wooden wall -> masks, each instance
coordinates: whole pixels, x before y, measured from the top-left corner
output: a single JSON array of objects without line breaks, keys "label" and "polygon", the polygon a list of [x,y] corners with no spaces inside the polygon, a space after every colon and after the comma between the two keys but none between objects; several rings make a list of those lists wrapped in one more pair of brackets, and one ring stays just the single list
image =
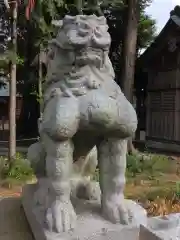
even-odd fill
[{"label": "wooden wall", "polygon": [[179,129],[180,113],[180,75],[179,70],[180,50],[178,49],[173,52],[169,52],[167,46],[163,50],[162,54],[157,57],[152,64],[148,74],[147,114],[146,133],[147,139],[150,140],[169,142],[175,142],[180,144],[180,133]]}]

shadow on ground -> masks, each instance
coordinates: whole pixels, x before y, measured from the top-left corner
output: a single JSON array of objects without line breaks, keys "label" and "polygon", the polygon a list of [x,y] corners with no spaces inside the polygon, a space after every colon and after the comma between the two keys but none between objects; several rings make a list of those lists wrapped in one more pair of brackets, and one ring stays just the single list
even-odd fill
[{"label": "shadow on ground", "polygon": [[11,197],[7,198],[1,198],[0,201],[0,240],[34,240],[30,229],[25,216],[23,209],[21,205],[21,198]]}]

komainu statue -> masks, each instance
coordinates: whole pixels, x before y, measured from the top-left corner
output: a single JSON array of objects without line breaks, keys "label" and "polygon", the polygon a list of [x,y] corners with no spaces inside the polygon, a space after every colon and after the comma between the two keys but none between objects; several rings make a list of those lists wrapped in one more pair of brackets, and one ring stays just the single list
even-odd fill
[{"label": "komainu statue", "polygon": [[29,148],[29,157],[36,169],[36,173],[39,180],[43,175],[47,180],[47,184],[49,199],[46,204],[44,217],[49,230],[59,233],[68,231],[74,227],[76,222],[76,214],[70,199],[73,183],[72,176],[76,168],[79,175],[84,174],[86,175],[85,170],[90,166],[92,175],[95,170],[98,161],[101,196],[101,201],[102,215],[107,219],[114,223],[129,224],[132,220],[135,214],[129,205],[125,204],[124,196],[123,192],[125,183],[126,157],[127,139],[133,135],[137,126],[137,119],[135,111],[122,92],[120,88],[114,80],[114,72],[108,54],[111,41],[105,17],[98,17],[94,15],[83,15],[71,16],[67,15],[64,19],[56,38],[50,42],[49,47],[47,66],[47,78],[44,85],[43,104],[43,113],[39,123],[40,142]]}]

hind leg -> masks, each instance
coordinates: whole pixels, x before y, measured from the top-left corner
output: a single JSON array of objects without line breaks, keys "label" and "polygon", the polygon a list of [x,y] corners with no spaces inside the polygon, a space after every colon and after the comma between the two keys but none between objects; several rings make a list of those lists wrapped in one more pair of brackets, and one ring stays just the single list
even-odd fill
[{"label": "hind leg", "polygon": [[76,185],[74,179],[72,179],[72,185],[76,186],[74,188],[71,189],[75,190],[72,192],[73,196],[87,200],[94,199],[99,200],[100,198],[100,191],[98,182],[93,181],[92,178],[95,174],[95,173],[97,166],[98,161],[97,160],[97,150],[96,145],[87,155],[86,157],[81,158],[81,157],[74,163],[75,175],[77,179],[78,180]]},{"label": "hind leg", "polygon": [[99,146],[98,151],[99,157],[98,155],[99,160],[100,176],[100,184],[102,196],[101,197],[101,203],[103,215],[113,223],[122,223],[126,224],[129,223],[129,215],[125,205],[124,199],[124,195],[123,191],[124,191],[125,180],[126,160],[127,140],[111,139],[107,139],[102,142]]}]

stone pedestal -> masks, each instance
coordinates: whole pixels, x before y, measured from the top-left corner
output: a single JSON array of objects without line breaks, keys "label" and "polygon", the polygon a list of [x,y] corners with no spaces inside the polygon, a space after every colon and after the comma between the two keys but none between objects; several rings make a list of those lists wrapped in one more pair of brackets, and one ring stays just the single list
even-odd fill
[{"label": "stone pedestal", "polygon": [[149,218],[147,226],[140,226],[140,233],[139,240],[180,240],[180,215],[179,213],[177,214],[172,214],[165,216],[161,217],[161,216],[150,218]]},{"label": "stone pedestal", "polygon": [[[100,212],[100,206],[97,202],[93,201],[87,201],[74,199],[73,204],[75,208],[77,215],[77,222],[76,229],[71,232],[61,234],[57,234],[53,232],[49,232],[45,227],[45,225],[43,222],[44,216],[44,212],[42,208],[34,203],[33,196],[36,189],[36,184],[32,185],[28,185],[24,187],[22,197],[22,201],[24,210],[34,236],[36,240],[83,240],[87,239],[98,240],[119,240],[123,239],[130,240],[139,240],[139,227],[135,224],[131,226],[125,226],[117,224],[113,224],[106,220],[101,217]],[[144,209],[140,206],[132,201],[127,200],[127,204],[131,204],[136,209],[137,213],[137,220],[138,224],[142,224],[146,223],[147,218]]]},{"label": "stone pedestal", "polygon": [[136,209],[137,213],[136,225],[125,226],[117,224],[113,224],[106,220],[101,217],[100,210],[100,205],[95,201],[87,201],[75,199],[73,200],[73,204],[75,208],[77,215],[77,222],[76,229],[71,232],[61,234],[57,234],[53,232],[49,232],[45,227],[45,223],[43,223],[44,215],[43,210],[40,205],[35,204],[33,196],[36,190],[36,184],[31,185],[24,186],[22,197],[22,201],[24,210],[34,236],[36,240],[180,240],[180,214],[171,214],[167,216],[161,217],[155,217],[147,219],[143,208],[136,204],[132,201],[127,200],[127,204],[130,204]]},{"label": "stone pedestal", "polygon": [[147,228],[142,225],[141,224],[140,229],[139,240],[161,240],[161,238],[159,238],[156,234],[152,232]]}]

